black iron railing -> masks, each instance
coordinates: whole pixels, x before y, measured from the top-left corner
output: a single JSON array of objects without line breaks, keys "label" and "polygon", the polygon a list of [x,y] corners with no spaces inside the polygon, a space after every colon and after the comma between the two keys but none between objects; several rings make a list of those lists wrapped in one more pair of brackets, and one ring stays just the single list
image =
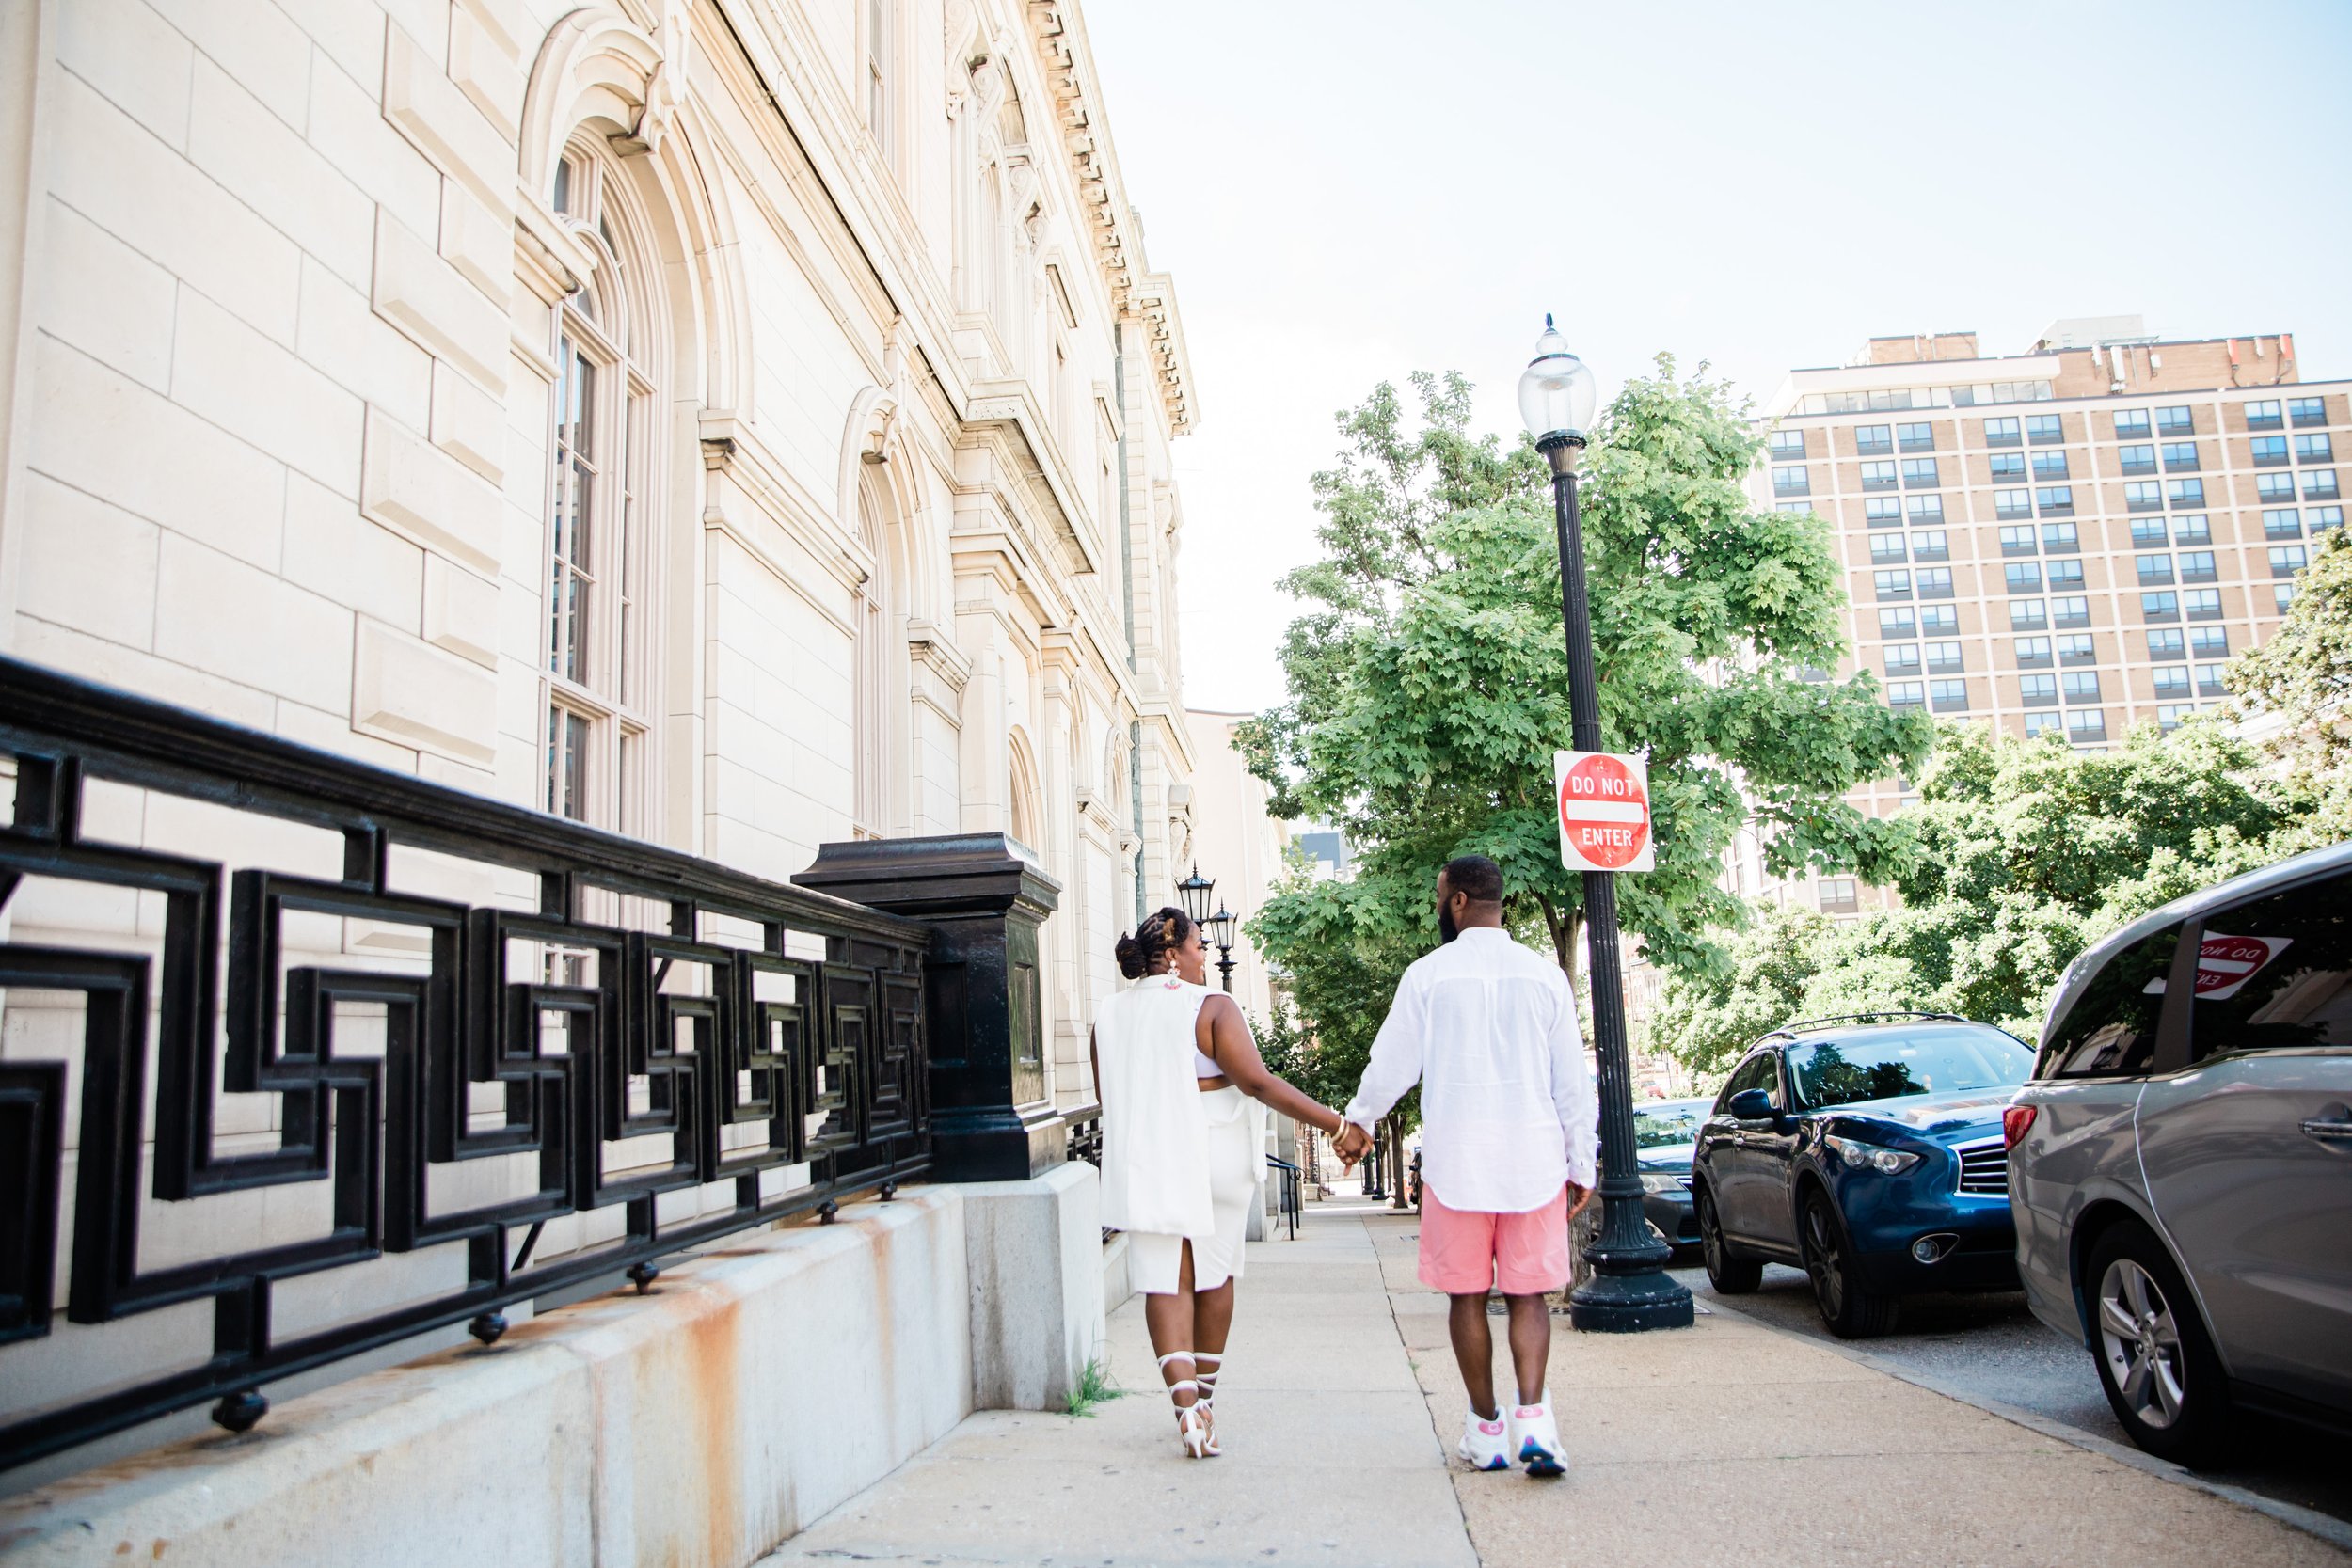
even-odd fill
[{"label": "black iron railing", "polygon": [[1063,1118],[1068,1128],[1068,1155],[1070,1159],[1082,1161],[1101,1170],[1103,1158],[1101,1105],[1095,1104],[1066,1111]]},{"label": "black iron railing", "polygon": [[[0,943],[0,988],[80,997],[79,1054],[0,1064],[0,1346],[53,1336],[59,1299],[70,1334],[184,1303],[211,1303],[210,1356],[178,1370],[0,1415],[0,1468],[205,1402],[235,1431],[261,1418],[260,1385],[458,1323],[487,1343],[505,1329],[501,1307],[623,1272],[644,1290],[665,1257],[718,1237],[914,1178],[929,1164],[924,924],[283,741],[12,660],[0,659],[0,752],[14,759],[14,822],[0,829],[0,910],[28,879],[135,895],[149,924],[56,944]],[[242,868],[85,832],[87,794],[99,780],[339,834],[341,875]],[[250,1248],[143,1263],[142,1209],[294,1183],[326,1183],[332,1199],[302,1235],[247,1236]],[[420,1294],[414,1270],[343,1293],[385,1307],[319,1324],[320,1309],[276,1300],[288,1280],[433,1248],[453,1248],[447,1278]],[[409,886],[454,859],[529,890],[510,908]],[[318,961],[317,931],[400,930],[413,958]],[[274,1139],[215,1133],[216,1112],[249,1096],[276,1096]],[[621,1223],[580,1227],[561,1257],[531,1261],[548,1223],[618,1208]],[[65,1289],[55,1279],[68,1169],[72,1212]],[[337,1040],[358,1017],[378,1050]],[[503,1170],[464,1163],[517,1155]]]},{"label": "black iron railing", "polygon": [[1289,1239],[1295,1239],[1301,1210],[1300,1170],[1298,1165],[1268,1154],[1265,1164],[1274,1171],[1277,1186],[1277,1201],[1273,1217],[1286,1223]]}]

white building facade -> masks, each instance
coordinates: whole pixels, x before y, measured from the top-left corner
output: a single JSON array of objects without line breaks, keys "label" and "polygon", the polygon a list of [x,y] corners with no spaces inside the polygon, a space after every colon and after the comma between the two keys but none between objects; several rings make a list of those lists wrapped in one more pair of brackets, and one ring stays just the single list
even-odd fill
[{"label": "white building facade", "polygon": [[[9,655],[461,788],[567,816],[784,880],[832,839],[1003,830],[1032,848],[1064,891],[1042,939],[1056,1100],[1086,1103],[1085,1023],[1139,906],[1171,896],[1192,773],[1174,632],[1179,507],[1169,451],[1197,413],[1170,279],[1151,271],[1116,161],[1081,18],[1072,0],[40,0],[0,21],[10,116],[0,135],[0,633]],[[26,895],[7,911],[15,939],[67,941],[89,914]]]}]

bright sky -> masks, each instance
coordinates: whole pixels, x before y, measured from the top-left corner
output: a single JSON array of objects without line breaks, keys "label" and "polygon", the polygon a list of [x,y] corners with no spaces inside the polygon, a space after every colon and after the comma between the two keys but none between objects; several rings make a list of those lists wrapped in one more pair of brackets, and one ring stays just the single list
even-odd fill
[{"label": "bright sky", "polygon": [[2136,312],[2169,338],[2294,332],[2306,377],[2352,376],[2352,207],[2342,161],[2352,141],[2352,4],[2037,3],[1781,5],[1507,0],[1090,0],[1086,14],[1129,197],[1142,209],[1152,266],[1175,275],[1202,421],[1175,450],[1185,516],[1182,622],[1187,698],[1193,706],[1257,710],[1282,699],[1278,640],[1295,610],[1275,580],[1313,553],[1311,474],[1335,456],[1334,412],[1416,369],[1458,369],[1479,383],[1483,424],[1515,432],[1514,386],[1548,309],[1599,377],[1604,399],[1660,350],[1711,364],[1761,402],[1791,367],[1841,363],[1870,335],[1977,329],[1988,353],[2021,352],[2056,317]]}]

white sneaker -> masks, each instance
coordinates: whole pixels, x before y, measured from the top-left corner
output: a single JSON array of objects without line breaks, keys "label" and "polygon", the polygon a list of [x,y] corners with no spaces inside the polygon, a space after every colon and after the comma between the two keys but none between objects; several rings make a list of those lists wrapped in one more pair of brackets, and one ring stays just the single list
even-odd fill
[{"label": "white sneaker", "polygon": [[1457,1454],[1471,1468],[1483,1471],[1505,1470],[1511,1467],[1510,1440],[1504,1419],[1485,1420],[1473,1410],[1466,1414],[1464,1433],[1457,1447]]},{"label": "white sneaker", "polygon": [[1534,1404],[1514,1405],[1508,1409],[1508,1442],[1510,1456],[1525,1465],[1529,1475],[1538,1477],[1560,1476],[1565,1469],[1565,1456],[1554,1418],[1549,1407],[1547,1389],[1545,1399]]}]

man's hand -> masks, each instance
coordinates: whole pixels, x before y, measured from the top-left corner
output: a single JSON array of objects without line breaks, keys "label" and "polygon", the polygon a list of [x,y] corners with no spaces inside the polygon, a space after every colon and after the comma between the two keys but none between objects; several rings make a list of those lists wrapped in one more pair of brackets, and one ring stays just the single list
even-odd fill
[{"label": "man's hand", "polygon": [[1341,1159],[1344,1168],[1350,1169],[1369,1152],[1373,1141],[1370,1132],[1355,1123],[1344,1123],[1333,1138],[1335,1151]]},{"label": "man's hand", "polygon": [[1572,1223],[1595,1199],[1597,1187],[1584,1187],[1570,1181],[1565,1185],[1569,1202],[1567,1216]]}]

